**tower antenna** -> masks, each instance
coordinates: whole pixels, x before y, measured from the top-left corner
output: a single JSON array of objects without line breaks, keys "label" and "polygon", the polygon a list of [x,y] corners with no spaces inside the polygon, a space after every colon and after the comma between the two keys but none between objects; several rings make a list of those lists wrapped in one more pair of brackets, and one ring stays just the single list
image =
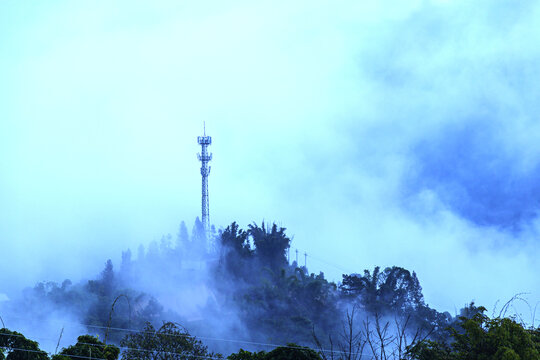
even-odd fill
[{"label": "tower antenna", "polygon": [[202,165],[200,170],[202,178],[202,200],[201,204],[202,216],[202,222],[205,232],[208,232],[209,228],[209,205],[208,182],[208,178],[211,168],[208,164],[212,159],[212,154],[208,152],[208,146],[212,144],[212,140],[210,136],[206,136],[205,127],[205,122],[203,122],[203,136],[197,137],[198,144],[201,145],[201,153],[198,153],[198,158]]}]

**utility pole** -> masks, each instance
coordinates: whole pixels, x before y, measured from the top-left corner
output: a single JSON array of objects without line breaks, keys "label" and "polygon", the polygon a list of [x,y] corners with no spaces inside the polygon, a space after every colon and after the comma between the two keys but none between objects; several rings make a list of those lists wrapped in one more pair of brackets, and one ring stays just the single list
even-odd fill
[{"label": "utility pole", "polygon": [[307,270],[307,252],[305,252],[304,254],[305,260],[305,264],[304,266]]},{"label": "utility pole", "polygon": [[208,152],[208,146],[212,144],[212,140],[210,136],[206,136],[205,129],[205,124],[203,124],[203,136],[198,136],[197,139],[199,145],[201,145],[201,153],[197,154],[198,158],[202,165],[200,170],[202,178],[202,201],[201,205],[202,215],[202,222],[205,232],[208,233],[209,229],[209,203],[208,182],[208,178],[211,168],[208,164],[212,159],[212,154]]}]

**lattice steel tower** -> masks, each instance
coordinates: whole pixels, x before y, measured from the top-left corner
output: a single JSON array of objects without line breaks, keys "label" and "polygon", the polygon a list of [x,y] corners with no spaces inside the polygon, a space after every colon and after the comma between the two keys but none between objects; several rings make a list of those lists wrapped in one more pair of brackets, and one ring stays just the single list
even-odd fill
[{"label": "lattice steel tower", "polygon": [[201,153],[198,153],[198,158],[202,164],[201,168],[202,184],[202,221],[205,231],[209,231],[209,205],[208,182],[208,178],[210,171],[211,167],[207,163],[212,160],[212,154],[208,152],[207,146],[211,145],[212,140],[210,136],[206,136],[205,129],[205,124],[203,136],[200,136],[197,138],[198,142],[201,146]]}]

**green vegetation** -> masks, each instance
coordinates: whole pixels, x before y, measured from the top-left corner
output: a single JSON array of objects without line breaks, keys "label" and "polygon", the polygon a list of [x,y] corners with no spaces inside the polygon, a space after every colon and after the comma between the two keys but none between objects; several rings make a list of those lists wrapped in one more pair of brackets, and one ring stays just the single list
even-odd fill
[{"label": "green vegetation", "polygon": [[221,355],[209,352],[207,347],[199,340],[189,334],[186,329],[177,324],[170,322],[164,323],[157,331],[149,322],[147,323],[143,330],[137,333],[127,335],[121,342],[121,346],[126,350],[122,353],[122,360],[156,360],[160,359],[175,360],[194,360],[208,358],[208,357],[218,359]]},{"label": "green vegetation", "polygon": [[98,338],[90,335],[83,335],[78,337],[76,344],[63,349],[60,354],[52,356],[52,360],[77,360],[86,358],[90,359],[92,358],[96,359],[117,360],[120,352],[119,348],[113,345],[107,345],[103,342],[99,341]]},{"label": "green vegetation", "polygon": [[40,349],[38,343],[28,339],[23,335],[15,331],[11,331],[3,327],[0,331],[0,360],[47,360],[48,356],[47,353]]},{"label": "green vegetation", "polygon": [[[513,319],[504,317],[491,319],[484,315],[485,309],[472,303],[461,310],[459,318],[437,311],[425,303],[419,279],[414,272],[396,266],[344,275],[341,284],[330,283],[322,273],[315,274],[287,258],[291,240],[282,227],[252,224],[245,230],[233,223],[218,234],[214,233],[216,249],[209,252],[209,239],[197,221],[190,238],[183,223],[173,247],[170,235],[149,245],[147,251],[141,246],[136,260],[132,259],[130,250],[123,253],[121,265],[117,271],[110,260],[105,263],[105,268],[95,279],[75,284],[67,280],[60,285],[52,282],[41,283],[25,291],[22,298],[2,310],[44,318],[51,309],[65,312],[88,325],[88,332],[94,334],[80,336],[76,344],[63,349],[52,359],[57,360],[97,359],[112,360],[161,360],[223,358],[220,354],[209,350],[209,346],[229,355],[230,360],[276,360],[285,359],[364,360],[368,359],[385,360],[429,360],[540,359],[540,330],[527,328]],[[160,295],[175,296],[180,287],[205,286],[210,294],[204,303],[199,303],[200,315],[195,321],[190,321],[173,311],[165,309],[159,302]],[[49,360],[49,355],[39,349],[38,343],[6,328],[0,331],[0,360],[34,359]],[[183,324],[202,338],[215,339],[214,343],[204,344],[179,324]],[[259,351],[263,344],[289,344],[270,351]],[[251,346],[246,351],[238,348],[247,344]]]},{"label": "green vegetation", "polygon": [[526,329],[514,320],[509,318],[499,318],[491,319],[484,314],[485,308],[479,308],[482,309],[471,318],[461,317],[458,323],[458,329],[452,328],[447,329],[449,337],[447,342],[440,342],[428,340],[416,344],[409,349],[409,355],[411,359],[426,360],[466,360],[470,359],[481,360],[540,360],[540,329]]},{"label": "green vegetation", "polygon": [[290,343],[285,346],[278,347],[268,353],[264,351],[258,352],[250,352],[242,349],[237,353],[230,354],[227,358],[229,360],[323,360],[318,353],[310,348],[299,346],[293,343]]},{"label": "green vegetation", "polygon": [[[448,337],[446,342],[423,340],[409,346],[407,351],[398,354],[397,349],[388,347],[382,352],[372,351],[372,353],[335,351],[331,352],[318,352],[310,348],[289,343],[285,346],[280,346],[269,352],[262,351],[252,352],[241,349],[237,352],[229,355],[227,360],[320,360],[324,359],[347,360],[355,359],[386,360],[399,360],[403,359],[416,360],[535,360],[540,359],[540,329],[527,329],[510,318],[499,318],[491,319],[483,314],[485,308],[478,308],[482,310],[471,318],[461,317],[455,328],[446,329]],[[121,342],[121,360],[175,360],[222,359],[221,355],[209,351],[207,346],[179,325],[172,323],[165,323],[157,330],[149,323],[142,331],[127,335]],[[0,360],[50,360],[49,355],[38,347],[38,343],[28,339],[22,334],[3,328],[0,332]],[[58,354],[51,357],[52,360],[67,360],[90,359],[118,360],[120,353],[120,348],[113,345],[107,345],[90,335],[83,335],[78,337],[77,343],[64,349]]]}]

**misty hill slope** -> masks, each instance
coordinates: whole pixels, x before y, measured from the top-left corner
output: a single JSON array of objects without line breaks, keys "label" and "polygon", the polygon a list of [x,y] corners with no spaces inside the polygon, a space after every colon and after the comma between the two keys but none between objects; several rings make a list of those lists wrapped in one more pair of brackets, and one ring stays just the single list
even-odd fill
[{"label": "misty hill slope", "polygon": [[[238,349],[239,343],[246,348],[258,349],[263,344],[283,344],[294,342],[299,344],[328,346],[340,338],[345,323],[354,315],[356,319],[355,328],[384,319],[406,324],[406,331],[434,339],[442,339],[442,330],[456,321],[449,313],[440,313],[425,304],[420,283],[415,273],[399,267],[379,268],[359,274],[344,274],[342,284],[336,284],[325,279],[324,274],[310,274],[307,269],[287,260],[286,254],[291,242],[284,229],[275,225],[253,224],[242,230],[235,222],[219,233],[213,229],[207,236],[197,218],[190,237],[183,222],[176,238],[164,236],[159,244],[154,241],[145,248],[141,245],[135,259],[129,249],[123,253],[120,266],[116,269],[111,260],[106,261],[104,270],[94,279],[73,284],[69,279],[61,283],[45,282],[24,290],[20,298],[4,303],[1,313],[21,319],[21,323],[47,322],[51,317],[66,318],[81,325],[89,332],[119,343],[130,331],[144,328],[147,322],[156,326],[168,321],[181,323],[195,335],[207,338],[212,347],[222,351]],[[217,340],[213,345],[211,339],[233,339],[229,344]],[[477,311],[472,305],[468,310],[471,316]]]}]

